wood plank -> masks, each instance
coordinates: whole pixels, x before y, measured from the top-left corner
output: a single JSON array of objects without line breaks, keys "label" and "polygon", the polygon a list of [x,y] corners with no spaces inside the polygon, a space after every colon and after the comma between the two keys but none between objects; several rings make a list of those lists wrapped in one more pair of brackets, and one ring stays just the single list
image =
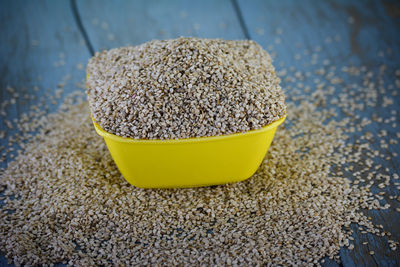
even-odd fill
[{"label": "wood plank", "polygon": [[[9,135],[4,138],[0,139],[0,146],[8,146],[8,136],[14,136],[16,129],[10,130],[6,127],[4,119],[12,121],[28,110],[31,105],[43,105],[37,100],[45,96],[50,112],[55,111],[59,104],[51,105],[51,98],[59,88],[61,83],[65,82],[64,91],[57,102],[59,103],[63,97],[76,89],[76,83],[84,80],[85,76],[84,70],[76,67],[81,63],[83,69],[90,55],[76,24],[70,6],[70,1],[33,1],[13,0],[13,1],[0,1],[0,31],[2,35],[0,45],[0,102],[9,101],[14,97],[5,89],[9,86],[15,89],[19,96],[14,104],[10,104],[6,109],[7,113],[7,118],[0,117],[0,131],[9,131]],[[2,251],[0,257],[0,266],[8,266]],[[28,95],[35,99],[24,99],[24,95]],[[3,162],[0,167],[5,167],[7,162]],[[36,85],[39,90],[34,90]],[[10,159],[8,154],[7,161]]]},{"label": "wood plank", "polygon": [[[14,97],[5,89],[12,86],[19,95],[14,104],[10,104],[7,109],[7,120],[11,121],[27,111],[32,104],[38,104],[38,99],[46,95],[50,96],[55,94],[55,91],[61,87],[60,83],[65,82],[64,93],[60,95],[60,99],[70,92],[76,89],[75,83],[84,79],[84,67],[90,55],[74,20],[69,1],[44,1],[36,2],[20,1],[2,1],[0,12],[0,30],[2,34],[2,40],[0,44],[0,85],[2,89],[0,93],[1,102],[10,100]],[[0,116],[0,131],[9,130],[5,124],[4,118]],[[4,147],[8,143],[5,137],[0,142]],[[34,99],[23,99],[25,95],[36,98]],[[51,105],[50,111],[54,111],[57,105]],[[16,133],[15,129],[8,132],[12,135]],[[78,64],[82,64],[82,69],[77,68]],[[51,97],[46,97],[48,105]],[[6,166],[2,163],[1,167]]]},{"label": "wood plank", "polygon": [[[275,65],[281,70],[293,66],[304,73],[306,70],[312,73],[316,69],[323,67],[321,63],[324,59],[329,60],[329,66],[336,66],[338,70],[351,62],[355,65],[364,65],[375,72],[381,64],[385,64],[387,68],[385,80],[385,85],[391,84],[395,86],[395,70],[400,68],[400,56],[398,52],[400,45],[400,16],[395,11],[400,9],[399,3],[385,1],[381,2],[373,1],[366,2],[346,1],[266,1],[258,0],[252,1],[238,0],[238,4],[242,13],[250,37],[275,54]],[[362,234],[353,225],[355,242],[355,250],[341,249],[340,254],[344,266],[400,266],[400,255],[396,252],[390,250],[387,244],[387,238],[379,238],[370,234],[366,235]],[[374,223],[382,225],[394,235],[390,239],[400,241],[400,214],[394,210],[399,205],[395,201],[387,200],[394,205],[389,210],[381,211],[367,211],[366,214],[371,217]],[[400,110],[400,105],[392,105],[391,108],[378,107],[361,112],[360,115],[370,118],[374,113],[389,118],[391,110],[395,109],[399,114]],[[393,128],[387,124],[372,123],[367,129],[374,134],[383,129],[388,131],[389,138],[397,139],[396,132],[400,131],[399,127]],[[396,157],[391,161],[375,160],[375,164],[380,164],[390,169],[390,173],[399,173],[400,158]],[[305,50],[312,52],[319,50],[319,59],[316,65],[311,64],[310,55],[304,55]],[[384,191],[391,195],[400,195],[399,191],[393,184]],[[394,145],[382,153],[389,155],[389,151],[400,153],[400,145]],[[346,77],[344,83],[356,82],[361,85],[361,79]],[[314,76],[307,80],[302,83],[315,88]],[[283,80],[282,84],[283,88],[297,85]],[[390,95],[396,103],[400,103],[400,97]],[[325,266],[338,266],[334,262],[328,261]],[[355,134],[351,140],[356,141],[359,135]],[[374,257],[369,254],[370,250],[376,251]],[[368,246],[362,245],[365,240],[369,242]],[[377,188],[373,186],[372,191],[377,192]]]},{"label": "wood plank", "polygon": [[227,0],[213,1],[214,0],[198,1],[186,1],[182,0],[164,1],[158,1],[154,0],[146,1],[108,1],[104,0],[98,1],[89,0],[77,2],[79,11],[82,17],[82,21],[95,50],[100,50],[129,45],[135,45],[155,39],[161,39],[174,38],[182,36],[191,36],[213,38],[238,39],[243,39],[244,36],[237,18],[231,1]]}]

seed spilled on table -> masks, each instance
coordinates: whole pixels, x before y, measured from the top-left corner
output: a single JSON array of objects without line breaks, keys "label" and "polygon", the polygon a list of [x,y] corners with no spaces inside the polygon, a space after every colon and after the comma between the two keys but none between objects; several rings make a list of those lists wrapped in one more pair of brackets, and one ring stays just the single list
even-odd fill
[{"label": "seed spilled on table", "polygon": [[[255,175],[244,182],[213,187],[190,189],[151,190],[132,187],[121,177],[101,137],[96,134],[91,123],[87,103],[74,104],[70,99],[57,114],[41,116],[39,121],[42,126],[39,134],[25,146],[23,151],[2,171],[0,182],[5,198],[0,215],[0,247],[15,264],[46,264],[64,262],[70,265],[145,265],[166,264],[247,265],[269,263],[273,265],[298,265],[309,266],[320,263],[325,256],[337,259],[340,246],[354,247],[350,225],[357,222],[361,231],[391,238],[381,225],[375,225],[360,209],[382,209],[395,208],[388,204],[379,204],[384,196],[371,192],[370,188],[375,184],[384,187],[399,180],[399,175],[373,163],[372,158],[392,157],[381,153],[388,143],[385,133],[375,135],[365,130],[370,124],[382,122],[397,128],[395,109],[389,117],[364,117],[356,115],[357,111],[376,104],[382,88],[374,86],[382,80],[383,70],[376,75],[364,67],[353,67],[338,70],[331,68],[316,74],[299,72],[293,68],[282,77],[287,85],[288,107],[288,122],[279,130],[265,160]],[[343,84],[340,77],[347,73],[361,78],[368,89],[356,84]],[[299,88],[306,77],[316,81],[306,95]],[[399,243],[389,239],[389,247],[395,252]],[[384,92],[388,95],[395,91],[388,85]],[[339,120],[339,111],[349,115]],[[356,133],[360,136],[354,141],[350,138]],[[335,108],[324,109],[327,102]],[[28,119],[23,129],[30,129]],[[389,196],[394,201],[399,201],[398,196]]]}]

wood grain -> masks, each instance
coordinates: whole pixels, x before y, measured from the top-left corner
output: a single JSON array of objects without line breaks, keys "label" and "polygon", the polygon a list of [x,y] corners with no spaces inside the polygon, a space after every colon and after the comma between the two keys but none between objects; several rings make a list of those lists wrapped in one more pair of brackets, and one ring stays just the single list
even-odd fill
[{"label": "wood grain", "polygon": [[184,0],[162,1],[105,1],[107,0],[95,1],[78,1],[78,8],[82,17],[82,21],[95,50],[99,51],[105,49],[128,45],[135,45],[155,39],[163,39],[174,38],[182,36],[189,36],[209,38],[242,39],[244,38],[240,25],[231,2],[228,0],[182,1]]},{"label": "wood grain", "polygon": [[[59,85],[69,74],[71,78],[67,82],[63,96],[76,89],[75,83],[84,79],[84,71],[76,68],[80,62],[84,67],[90,55],[72,16],[69,1],[56,2],[52,1],[41,1],[37,2],[27,1],[2,1],[0,11],[0,30],[2,34],[2,39],[0,43],[0,97],[1,101],[9,100],[13,97],[5,90],[7,86],[13,87],[20,96],[14,105],[8,106],[8,121],[17,118],[23,113],[28,111],[31,104],[38,104],[38,99],[48,95],[53,95]],[[0,130],[8,130],[4,122],[4,118],[0,117]],[[25,94],[32,95],[37,99],[27,100],[22,99]],[[50,111],[55,111],[57,105],[51,105]],[[1,139],[1,145],[7,145],[6,139]],[[8,132],[12,135],[15,133],[15,129]],[[38,91],[33,90],[35,86],[39,87]]]}]

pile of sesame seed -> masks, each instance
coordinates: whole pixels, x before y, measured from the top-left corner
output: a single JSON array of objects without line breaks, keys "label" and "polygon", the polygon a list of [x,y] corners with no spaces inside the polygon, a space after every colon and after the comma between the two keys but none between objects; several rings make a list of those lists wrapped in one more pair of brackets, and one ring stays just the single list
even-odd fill
[{"label": "pile of sesame seed", "polygon": [[[48,117],[48,121],[35,141],[27,145],[24,153],[19,155],[2,174],[1,184],[5,189],[6,200],[1,212],[0,235],[0,247],[17,263],[33,265],[63,262],[73,265],[87,265],[180,264],[256,264],[268,262],[275,264],[315,264],[325,255],[334,257],[341,245],[348,245],[349,229],[342,231],[353,222],[362,222],[369,231],[378,232],[362,214],[356,212],[362,202],[374,208],[382,208],[366,188],[352,187],[348,179],[332,175],[330,171],[331,164],[339,164],[346,159],[344,153],[334,153],[337,149],[345,151],[344,130],[348,121],[322,123],[328,114],[316,111],[313,105],[304,102],[301,106],[290,106],[293,125],[288,128],[282,127],[277,133],[276,139],[261,167],[252,178],[244,182],[215,187],[168,190],[150,190],[136,188],[128,184],[119,173],[102,139],[95,132],[91,124],[86,103],[67,107],[67,111]],[[310,121],[310,113],[316,121]]]},{"label": "pile of sesame seed", "polygon": [[[384,237],[393,253],[397,253],[399,242],[378,222],[373,223],[362,209],[375,210],[393,209],[399,212],[400,198],[394,189],[386,191],[387,185],[400,189],[399,174],[377,163],[382,160],[390,162],[397,157],[398,139],[392,135],[398,127],[398,114],[394,108],[386,115],[363,116],[360,112],[383,104],[387,109],[394,105],[400,82],[400,71],[395,72],[396,84],[383,84],[385,68],[382,64],[377,73],[365,67],[348,66],[338,70],[334,66],[302,72],[293,68],[281,70],[288,98],[288,119],[279,129],[264,161],[254,176],[244,182],[212,187],[189,189],[142,189],[131,186],[122,177],[109,154],[102,138],[96,134],[90,121],[88,104],[67,98],[57,114],[43,114],[33,122],[25,117],[19,127],[21,131],[32,129],[30,125],[40,125],[40,132],[27,143],[12,162],[0,174],[0,189],[3,193],[4,204],[0,207],[0,248],[14,264],[38,265],[62,262],[72,266],[105,265],[267,265],[280,266],[292,265],[311,266],[323,263],[325,256],[338,260],[339,249],[344,246],[351,250],[355,248],[352,232],[356,223],[361,234],[373,234]],[[368,131],[369,127],[386,125],[394,130]],[[344,83],[344,75],[360,78],[361,82]],[[310,78],[316,86],[304,85]],[[376,251],[370,250],[369,254],[374,257]]]},{"label": "pile of sesame seed", "polygon": [[87,69],[88,76],[87,91],[92,115],[103,129],[119,136],[143,139],[170,139],[222,135],[258,129],[277,120],[285,115],[286,109],[283,93],[269,54],[253,41],[229,41],[218,39],[180,38],[168,40],[150,42],[134,47],[125,47],[97,53],[89,62]]}]

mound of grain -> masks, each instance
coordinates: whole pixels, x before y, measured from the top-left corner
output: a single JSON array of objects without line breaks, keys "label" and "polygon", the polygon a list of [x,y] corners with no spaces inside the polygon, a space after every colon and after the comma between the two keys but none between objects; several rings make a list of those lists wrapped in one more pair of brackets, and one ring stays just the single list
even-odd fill
[{"label": "mound of grain", "polygon": [[181,38],[163,41],[154,41],[133,47],[125,47],[97,53],[89,62],[87,72],[89,77],[87,83],[90,108],[93,116],[103,129],[118,136],[146,139],[170,139],[221,135],[247,131],[260,128],[284,116],[286,109],[283,93],[279,84],[280,80],[276,75],[270,55],[253,41],[229,41],[218,39]]}]

